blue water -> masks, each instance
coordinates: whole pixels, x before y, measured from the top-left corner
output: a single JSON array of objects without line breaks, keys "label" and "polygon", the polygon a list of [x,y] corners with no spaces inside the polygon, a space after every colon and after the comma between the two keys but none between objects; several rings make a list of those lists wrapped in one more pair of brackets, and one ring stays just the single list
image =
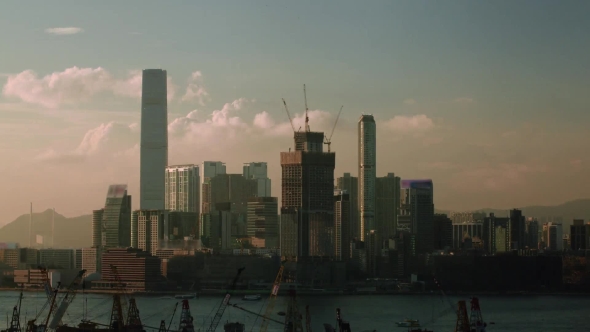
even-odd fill
[{"label": "blue water", "polygon": [[[406,329],[396,327],[395,322],[408,318],[419,320],[430,329],[436,332],[453,332],[456,318],[449,308],[449,303],[439,296],[406,295],[408,296],[355,296],[299,297],[298,304],[301,312],[305,314],[305,306],[309,304],[313,331],[323,332],[323,323],[335,324],[335,308],[341,308],[343,318],[349,321],[354,332],[369,330],[406,332]],[[484,321],[496,323],[487,327],[489,332],[497,331],[540,332],[590,331],[590,297],[574,296],[539,296],[507,297],[479,297]],[[84,318],[83,304],[87,301],[88,313],[87,319],[107,324],[110,317],[112,298],[107,295],[86,295],[78,294],[64,318],[64,322],[73,325]],[[168,325],[177,300],[171,297],[137,297],[137,303],[143,323],[150,327],[157,328],[163,318]],[[189,300],[196,328],[206,329],[215,311],[222,301],[222,297],[203,297]],[[254,315],[229,306],[217,331],[223,331],[223,323],[230,321],[239,321],[245,324],[247,331],[259,331],[261,320]],[[24,295],[22,313],[28,320],[38,315],[46,300],[44,293],[28,293]],[[4,327],[18,298],[18,292],[0,292],[0,318],[4,318],[0,325]],[[263,314],[266,301],[242,301],[240,296],[236,296],[232,301],[246,309]],[[276,302],[273,318],[280,321],[284,318],[275,313],[286,310],[286,297],[279,297]],[[181,305],[179,305],[171,326],[172,331],[178,328]],[[271,321],[267,331],[281,331],[283,327]],[[450,297],[451,302],[456,303],[460,298]],[[39,320],[44,320],[46,316],[41,314]]]}]

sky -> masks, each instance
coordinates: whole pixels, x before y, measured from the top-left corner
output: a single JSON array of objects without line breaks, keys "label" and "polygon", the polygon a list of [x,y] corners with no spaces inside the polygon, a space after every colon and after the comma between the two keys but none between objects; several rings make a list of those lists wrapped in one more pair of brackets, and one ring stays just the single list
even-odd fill
[{"label": "sky", "polygon": [[141,69],[160,68],[168,71],[169,164],[224,161],[230,173],[241,173],[243,162],[268,161],[274,196],[280,196],[279,153],[292,147],[292,130],[280,98],[285,98],[297,128],[303,125],[303,84],[307,85],[311,130],[330,133],[341,105],[343,110],[332,138],[332,151],[336,152],[336,178],[346,172],[357,175],[357,121],[361,114],[374,114],[377,124],[377,173],[380,177],[392,172],[403,179],[433,178],[436,209],[465,211],[482,208],[511,208],[532,205],[556,205],[569,200],[589,197],[590,173],[588,166],[590,59],[589,21],[590,1],[392,1],[388,0],[354,1],[269,0],[80,2],[4,1],[0,6],[0,193],[1,225],[27,212],[31,201],[36,212],[51,208],[67,216],[78,216],[103,207],[109,184],[126,183],[138,209]]}]

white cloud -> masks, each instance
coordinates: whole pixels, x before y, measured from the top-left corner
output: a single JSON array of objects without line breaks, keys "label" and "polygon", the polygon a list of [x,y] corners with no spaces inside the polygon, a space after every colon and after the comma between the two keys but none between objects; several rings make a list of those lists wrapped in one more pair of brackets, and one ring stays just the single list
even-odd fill
[{"label": "white cloud", "polygon": [[191,76],[188,81],[188,85],[186,91],[184,95],[181,99],[181,101],[186,102],[191,101],[197,99],[199,103],[204,106],[206,101],[210,101],[209,94],[206,90],[202,84],[202,74],[200,71],[196,71],[191,74]]},{"label": "white cloud", "polygon": [[459,97],[461,98],[456,98],[454,101],[457,103],[473,103],[474,101],[474,99],[467,97]]},{"label": "white cloud", "polygon": [[84,32],[85,31],[81,28],[77,27],[59,27],[55,28],[49,28],[45,29],[45,33],[56,35],[72,35]]},{"label": "white cloud", "polygon": [[[108,92],[121,96],[141,98],[142,73],[138,70],[130,71],[127,78],[123,79],[116,78],[106,70],[100,67],[96,68],[79,68],[74,66],[61,72],[56,72],[40,77],[33,70],[26,70],[20,73],[9,75],[7,81],[2,90],[4,96],[17,98],[28,103],[40,105],[49,108],[56,108],[62,105],[71,105],[88,101],[94,96],[100,93]],[[172,101],[176,88],[172,81],[171,77],[168,77],[168,100]]]},{"label": "white cloud", "polygon": [[138,141],[139,137],[137,134],[139,131],[139,127],[137,123],[127,125],[111,121],[100,125],[87,131],[83,137],[79,145],[73,151],[57,152],[52,148],[49,149],[37,156],[37,160],[44,161],[51,161],[61,163],[81,162],[92,156],[103,155],[116,154],[126,150]]},{"label": "white cloud", "polygon": [[395,116],[391,119],[384,122],[383,126],[394,131],[406,133],[407,132],[417,132],[429,130],[435,127],[434,121],[430,118],[423,114],[418,115],[410,116],[403,116],[401,115]]}]

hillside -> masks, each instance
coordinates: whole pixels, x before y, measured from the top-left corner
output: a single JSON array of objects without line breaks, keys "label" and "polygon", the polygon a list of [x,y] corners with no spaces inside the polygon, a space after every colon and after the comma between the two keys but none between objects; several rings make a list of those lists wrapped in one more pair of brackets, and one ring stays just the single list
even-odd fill
[{"label": "hillside", "polygon": [[[547,220],[553,217],[562,217],[564,226],[572,224],[573,219],[583,219],[587,221],[590,219],[590,199],[577,199],[579,200],[570,201],[559,205],[551,206],[528,206],[517,208],[522,210],[524,216],[537,218],[541,222],[551,220]],[[508,216],[510,208],[504,209],[499,209],[485,208],[477,210],[478,211],[485,212],[486,214],[493,213],[497,216],[505,217]]]},{"label": "hillside", "polygon": [[[54,248],[76,248],[87,247],[91,245],[91,215],[87,215],[70,218],[65,217],[56,212],[54,228],[55,242]],[[17,242],[22,247],[28,246],[29,220],[29,215],[25,214],[13,221],[0,228],[0,242]],[[49,209],[40,213],[33,213],[32,234],[32,242],[35,243],[35,235],[43,235],[43,247],[47,247],[51,246],[51,224],[53,211]]]}]

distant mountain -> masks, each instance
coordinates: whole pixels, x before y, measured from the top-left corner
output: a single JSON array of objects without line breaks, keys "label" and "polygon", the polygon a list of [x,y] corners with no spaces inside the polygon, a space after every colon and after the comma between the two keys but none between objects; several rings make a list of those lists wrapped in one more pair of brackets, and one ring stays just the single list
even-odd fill
[{"label": "distant mountain", "polygon": [[[67,218],[55,212],[54,233],[55,245],[51,244],[52,237],[51,235],[53,211],[49,209],[40,213],[33,213],[33,218],[31,235],[33,245],[37,247],[70,248],[79,248],[91,246],[91,227],[92,215],[85,215],[71,218]],[[28,236],[29,232],[29,214],[24,214],[13,221],[0,228],[0,242],[18,242],[22,248],[28,246],[29,242]],[[43,245],[36,245],[36,235],[43,236]]]},{"label": "distant mountain", "polygon": [[[522,210],[524,216],[537,218],[541,222],[550,221],[554,218],[559,217],[563,218],[563,226],[571,225],[574,219],[583,219],[587,221],[590,219],[590,199],[577,199],[579,200],[570,201],[559,205],[551,206],[529,206],[517,208]],[[503,209],[484,208],[475,211],[481,212],[485,212],[486,214],[493,213],[497,216],[504,217],[508,216],[511,208]],[[445,212],[437,210],[437,213],[444,213],[449,214],[453,212],[447,211]]]}]

